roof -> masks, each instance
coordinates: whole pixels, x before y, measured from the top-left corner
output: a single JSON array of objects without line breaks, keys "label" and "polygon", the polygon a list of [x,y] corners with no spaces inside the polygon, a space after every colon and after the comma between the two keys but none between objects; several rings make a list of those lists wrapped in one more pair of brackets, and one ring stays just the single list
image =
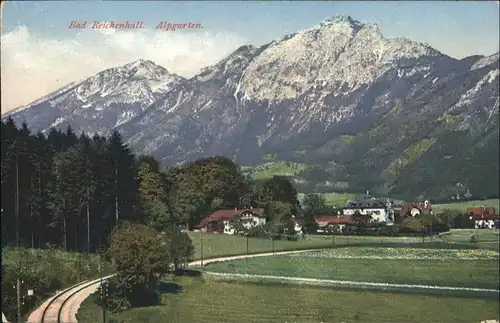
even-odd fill
[{"label": "roof", "polygon": [[349,201],[344,209],[355,208],[386,208],[386,202],[384,202],[374,198],[370,199],[368,199],[359,201],[353,200],[355,201]]},{"label": "roof", "polygon": [[472,208],[467,208],[467,214],[473,213],[473,215],[485,215],[490,214],[494,215],[495,213],[495,208],[493,207],[474,207]]},{"label": "roof", "polygon": [[427,207],[425,207],[425,204],[421,203],[408,203],[402,208],[401,212],[404,216],[408,215],[413,208],[418,209],[420,213],[430,213],[431,209],[432,211],[432,206],[429,202],[427,205]]},{"label": "roof", "polygon": [[348,217],[327,216],[320,216],[315,218],[316,223],[321,222],[323,222],[329,224],[347,224],[354,223],[353,219],[351,217],[347,216]]},{"label": "roof", "polygon": [[263,209],[225,209],[223,210],[218,210],[214,212],[210,215],[202,220],[199,225],[199,227],[203,227],[207,225],[208,223],[212,222],[216,222],[225,220],[229,220],[235,215],[239,215],[244,212],[247,211],[251,211],[255,216],[260,217],[263,215]]}]

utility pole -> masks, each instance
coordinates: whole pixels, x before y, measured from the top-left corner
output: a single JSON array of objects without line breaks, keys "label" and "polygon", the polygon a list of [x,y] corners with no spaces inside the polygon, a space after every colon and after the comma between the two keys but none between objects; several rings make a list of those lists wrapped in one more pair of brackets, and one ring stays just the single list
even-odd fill
[{"label": "utility pole", "polygon": [[103,280],[103,275],[102,271],[103,267],[103,248],[101,247],[99,251],[100,264],[99,266],[100,280],[100,284],[102,303],[102,317],[103,323],[106,323],[106,315],[107,295],[107,291],[106,284]]},{"label": "utility pole", "polygon": [[273,255],[275,254],[275,250],[274,239],[274,234],[273,232],[271,236],[272,244],[272,251]]},{"label": "utility pole", "polygon": [[204,267],[203,260],[203,255],[204,257],[203,252],[204,248],[203,247],[203,233],[204,232],[200,231],[201,239],[200,238],[201,244],[201,269],[203,272],[203,265]]},{"label": "utility pole", "polygon": [[20,323],[21,323],[21,282],[19,276],[16,281],[17,302],[17,322]]},{"label": "utility pole", "polygon": [[101,287],[103,302],[102,311],[102,315],[103,323],[106,323],[106,315],[107,297],[107,282],[102,282],[102,276],[101,278]]},{"label": "utility pole", "polygon": [[[249,246],[248,233],[246,233],[246,253],[248,256],[249,252]],[[248,262],[248,257],[245,257],[247,264]]]},{"label": "utility pole", "polygon": [[249,243],[248,232],[246,235],[246,253],[248,256],[249,252]]}]

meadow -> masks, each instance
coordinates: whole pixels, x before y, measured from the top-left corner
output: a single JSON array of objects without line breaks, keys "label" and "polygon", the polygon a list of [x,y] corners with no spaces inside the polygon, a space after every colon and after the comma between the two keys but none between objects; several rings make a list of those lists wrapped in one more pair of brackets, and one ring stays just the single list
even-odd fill
[{"label": "meadow", "polygon": [[289,255],[282,255],[245,259],[209,264],[204,269],[211,272],[308,278],[360,282],[457,287],[489,289],[499,289],[498,252],[489,250],[475,249],[425,249],[423,245],[419,248],[348,247]]},{"label": "meadow", "polygon": [[247,175],[250,175],[253,179],[258,180],[262,180],[271,178],[275,176],[293,177],[303,171],[314,167],[316,166],[300,163],[281,161],[271,161],[259,165],[251,166],[241,166],[242,172]]},{"label": "meadow", "polygon": [[[108,314],[108,318],[122,323],[143,322],[156,323],[165,322],[375,322],[478,322],[482,320],[499,318],[499,308],[498,295],[481,295],[437,293],[381,291],[288,284],[281,282],[237,280],[223,281],[206,273],[218,269],[227,272],[251,270],[262,273],[306,277],[400,282],[458,286],[468,286],[498,289],[498,248],[483,249],[479,244],[469,242],[470,235],[476,231],[481,240],[498,238],[498,233],[492,230],[453,230],[445,239],[435,238],[424,243],[418,238],[368,237],[335,237],[335,246],[331,238],[318,236],[304,241],[280,241],[280,248],[288,250],[313,246],[336,247],[295,255],[266,257],[212,264],[205,267],[205,275],[198,277],[170,277],[160,285],[161,305],[131,309],[119,314]],[[226,235],[203,234],[205,254],[211,256],[246,252],[246,238]],[[100,307],[94,303],[97,296],[93,295],[84,302],[78,313],[79,323],[102,321]],[[252,251],[270,251],[266,240],[249,239],[249,246],[253,246]],[[189,233],[195,241],[196,259],[200,254],[200,233]],[[381,248],[385,241],[386,248]]]},{"label": "meadow", "polygon": [[[404,294],[392,292],[374,292],[332,289],[306,286],[274,285],[270,286],[255,284],[226,283],[199,277],[175,277],[162,285],[161,305],[157,306],[137,308],[118,314],[108,314],[108,322],[133,323],[139,322],[156,323],[179,322],[188,323],[211,322],[215,323],[224,322],[232,323],[237,322],[347,322],[429,322],[478,322],[482,320],[499,318],[499,300],[483,299],[471,299],[455,297],[418,294]],[[78,313],[78,323],[93,323],[102,321],[101,310],[95,303],[95,296],[91,296],[83,304]]]},{"label": "meadow", "polygon": [[[422,243],[422,237],[400,237],[368,236],[332,236],[312,235],[305,239],[300,239],[296,241],[278,240],[274,240],[263,238],[247,238],[242,236],[218,234],[209,234],[198,232],[187,232],[193,242],[195,250],[194,259],[200,259],[202,255],[202,243],[203,245],[203,258],[207,259],[219,256],[239,255],[247,253],[247,240],[248,242],[248,253],[260,253],[276,251],[298,250],[309,249],[339,247],[347,245],[379,245],[390,246],[395,244],[404,246]],[[439,248],[453,248],[457,249],[470,248],[486,248],[494,250],[499,250],[499,230],[491,230],[457,229],[441,235],[425,238],[426,246],[433,246]],[[479,238],[479,242],[473,244],[469,243],[470,237],[475,232]]]},{"label": "meadow", "polygon": [[347,245],[356,245],[361,244],[365,245],[380,244],[388,245],[396,243],[403,244],[421,243],[423,238],[417,237],[399,237],[355,236],[324,236],[312,235],[305,239],[300,239],[296,241],[280,240],[274,240],[263,238],[247,238],[242,236],[194,232],[187,232],[193,242],[195,250],[194,259],[200,259],[202,255],[202,244],[203,246],[203,259],[211,258],[219,256],[239,255],[249,253],[260,253],[276,251],[299,250],[307,249],[326,248]]},{"label": "meadow", "polygon": [[[500,250],[500,230],[496,229],[452,229],[449,233],[445,233],[440,236],[441,240],[446,243],[462,246],[463,245],[468,245],[477,248],[495,250]],[[478,237],[479,241],[473,244],[470,243],[470,238],[473,233]]]},{"label": "meadow", "polygon": [[[348,202],[355,199],[357,195],[358,194],[348,193],[337,193],[332,192],[328,193],[316,193],[318,194],[325,198],[326,205],[331,206],[340,206],[344,207]],[[302,201],[305,195],[305,193],[298,193],[298,197],[299,201]]]},{"label": "meadow", "polygon": [[433,204],[432,206],[434,211],[439,212],[448,209],[454,211],[461,212],[465,213],[468,207],[479,207],[483,206],[488,207],[494,207],[498,213],[500,209],[500,199],[489,199],[487,200],[480,200],[466,201],[450,203],[442,204]]}]

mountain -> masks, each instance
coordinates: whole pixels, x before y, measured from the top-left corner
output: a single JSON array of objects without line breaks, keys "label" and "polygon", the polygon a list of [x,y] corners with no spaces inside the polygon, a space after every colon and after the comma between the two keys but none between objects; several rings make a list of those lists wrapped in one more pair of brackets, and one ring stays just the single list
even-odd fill
[{"label": "mountain", "polygon": [[[44,130],[52,126],[65,127],[70,123],[74,131],[101,132],[118,130],[137,152],[151,154],[167,164],[190,160],[209,155],[224,155],[243,165],[258,164],[271,155],[276,159],[318,165],[322,167],[309,167],[296,176],[295,180],[313,189],[319,185],[330,185],[331,189],[374,190],[380,194],[390,194],[413,198],[420,195],[436,197],[453,194],[460,187],[465,187],[478,195],[499,195],[498,183],[485,185],[484,181],[498,176],[498,142],[499,78],[499,53],[488,57],[474,56],[458,60],[448,56],[427,45],[402,38],[385,38],[376,24],[365,24],[348,17],[339,16],[328,19],[313,27],[276,40],[259,48],[244,45],[215,65],[206,68],[189,80],[170,74],[152,62],[140,61],[117,68],[104,71],[85,81],[11,114],[16,122],[26,121],[33,130]],[[147,72],[135,79],[136,65]]]},{"label": "mountain", "polygon": [[79,83],[72,83],[26,106],[11,111],[2,118],[10,116],[18,123],[25,122],[29,124],[29,128],[35,131],[45,131],[52,127],[66,129],[70,124],[73,130],[104,134],[141,113],[178,83],[182,83],[185,79],[177,75],[168,73],[166,69],[149,61],[141,59],[126,65],[105,70]]}]

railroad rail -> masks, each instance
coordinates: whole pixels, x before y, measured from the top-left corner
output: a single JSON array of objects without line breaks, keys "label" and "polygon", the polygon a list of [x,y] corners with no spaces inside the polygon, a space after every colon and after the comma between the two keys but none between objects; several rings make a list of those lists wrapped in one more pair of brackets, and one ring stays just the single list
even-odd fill
[{"label": "railroad rail", "polygon": [[99,283],[113,276],[112,274],[111,275],[93,280],[86,280],[61,291],[48,300],[34,312],[30,316],[27,321],[27,323],[77,323],[73,322],[67,321],[63,319],[62,314],[64,311],[65,307],[72,298],[81,291]]}]

